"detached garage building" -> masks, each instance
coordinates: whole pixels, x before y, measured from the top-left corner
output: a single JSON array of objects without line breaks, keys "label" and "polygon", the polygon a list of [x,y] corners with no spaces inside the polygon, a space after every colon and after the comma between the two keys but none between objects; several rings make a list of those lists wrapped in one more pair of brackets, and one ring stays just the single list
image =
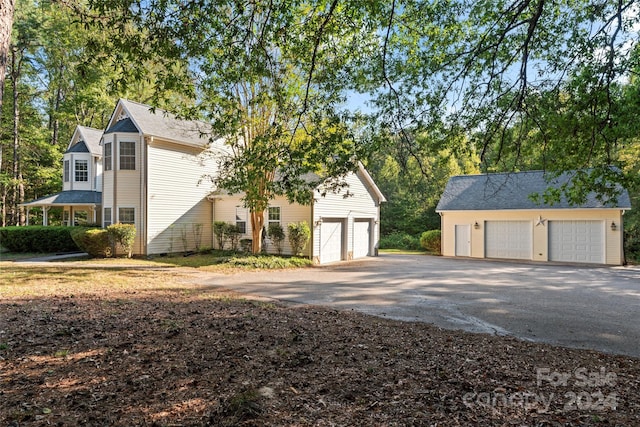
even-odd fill
[{"label": "detached garage building", "polygon": [[582,205],[572,206],[565,199],[553,205],[537,204],[528,197],[534,193],[542,194],[547,188],[562,185],[570,178],[566,174],[556,179],[549,179],[542,170],[515,173],[456,176],[450,179],[436,209],[441,217],[443,255],[450,256],[586,263],[618,265],[624,264],[623,239],[623,214],[631,208],[628,192],[622,189],[616,201],[602,202],[592,193]]}]

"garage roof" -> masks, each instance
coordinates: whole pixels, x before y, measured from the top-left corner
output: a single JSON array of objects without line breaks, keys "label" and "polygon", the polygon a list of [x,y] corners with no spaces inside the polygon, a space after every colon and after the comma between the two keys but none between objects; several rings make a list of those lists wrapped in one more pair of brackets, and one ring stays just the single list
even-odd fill
[{"label": "garage roof", "polygon": [[572,205],[563,196],[560,201],[553,204],[538,203],[530,199],[530,195],[535,193],[542,194],[548,188],[557,188],[569,182],[575,173],[567,172],[557,177],[544,171],[519,172],[454,176],[448,182],[435,211],[481,210],[546,209],[603,208],[631,209],[629,193],[621,187],[617,186],[619,193],[617,200],[608,199],[604,196],[599,198],[595,192],[589,194],[585,202],[579,205]]}]

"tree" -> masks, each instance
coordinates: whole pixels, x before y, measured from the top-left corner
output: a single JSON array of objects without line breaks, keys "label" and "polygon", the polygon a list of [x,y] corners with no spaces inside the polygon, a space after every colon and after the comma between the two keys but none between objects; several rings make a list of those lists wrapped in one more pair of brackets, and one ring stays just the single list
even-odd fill
[{"label": "tree", "polygon": [[[1,0],[0,3],[0,120],[1,118],[2,105],[4,97],[4,85],[9,53],[9,48],[14,17],[15,4],[15,0]],[[0,164],[1,166],[2,153],[0,150]]]}]

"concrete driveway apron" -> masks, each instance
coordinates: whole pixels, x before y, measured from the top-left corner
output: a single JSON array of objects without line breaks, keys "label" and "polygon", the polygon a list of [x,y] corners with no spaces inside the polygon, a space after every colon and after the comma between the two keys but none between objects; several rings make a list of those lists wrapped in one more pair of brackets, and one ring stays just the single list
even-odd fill
[{"label": "concrete driveway apron", "polygon": [[421,255],[400,255],[384,254],[380,257],[301,270],[212,275],[205,280],[207,286],[225,287],[242,292],[294,303],[323,305],[345,310],[355,310],[369,314],[407,321],[427,322],[443,328],[513,336],[523,339],[640,357],[640,267],[599,267],[444,258]]}]

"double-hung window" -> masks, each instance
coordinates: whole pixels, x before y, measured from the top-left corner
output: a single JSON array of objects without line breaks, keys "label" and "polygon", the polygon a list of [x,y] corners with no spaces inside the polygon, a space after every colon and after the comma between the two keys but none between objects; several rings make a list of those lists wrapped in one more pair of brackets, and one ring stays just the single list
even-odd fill
[{"label": "double-hung window", "polygon": [[238,228],[241,234],[246,234],[247,216],[247,212],[246,208],[241,207],[237,206],[239,207],[236,207],[236,225]]},{"label": "double-hung window", "polygon": [[70,161],[68,160],[64,160],[64,172],[63,176],[64,182],[69,182],[70,178]]},{"label": "double-hung window", "polygon": [[118,219],[119,223],[126,224],[135,224],[135,208],[134,208],[123,207],[118,209]]},{"label": "double-hung window", "polygon": [[121,141],[119,144],[119,156],[120,170],[135,170],[136,157],[135,148],[135,142],[127,141]]},{"label": "double-hung window", "polygon": [[112,224],[112,209],[110,208],[106,208],[105,206],[103,216],[103,227],[105,228]]},{"label": "double-hung window", "polygon": [[88,160],[75,160],[74,170],[75,176],[75,182],[88,182]]},{"label": "double-hung window", "polygon": [[136,220],[136,212],[135,208],[118,208],[118,222],[121,224],[135,224]]},{"label": "double-hung window", "polygon": [[104,169],[105,171],[112,170],[112,143],[110,142],[105,142],[104,145]]},{"label": "double-hung window", "polygon": [[281,208],[279,207],[269,207],[268,210],[268,226],[272,224],[280,224],[281,220]]}]

